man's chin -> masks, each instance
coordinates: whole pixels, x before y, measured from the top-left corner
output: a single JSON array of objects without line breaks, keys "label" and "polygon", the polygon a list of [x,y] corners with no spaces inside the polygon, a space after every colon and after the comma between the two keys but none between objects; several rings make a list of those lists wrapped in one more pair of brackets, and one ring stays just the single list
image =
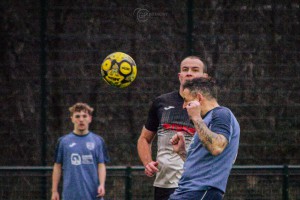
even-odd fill
[{"label": "man's chin", "polygon": [[194,78],[192,77],[190,78],[186,78],[183,80],[181,82],[182,86],[187,80],[192,80]]}]

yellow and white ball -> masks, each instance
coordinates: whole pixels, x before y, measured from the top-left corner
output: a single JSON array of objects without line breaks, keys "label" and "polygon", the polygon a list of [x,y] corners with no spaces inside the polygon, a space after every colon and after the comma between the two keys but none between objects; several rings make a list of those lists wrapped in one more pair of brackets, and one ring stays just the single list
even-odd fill
[{"label": "yellow and white ball", "polygon": [[130,85],[135,79],[137,75],[137,67],[135,62],[132,57],[131,57],[127,54],[120,52],[114,52],[106,57],[102,63],[101,68],[101,74],[104,80],[109,84],[120,88],[124,88]]}]

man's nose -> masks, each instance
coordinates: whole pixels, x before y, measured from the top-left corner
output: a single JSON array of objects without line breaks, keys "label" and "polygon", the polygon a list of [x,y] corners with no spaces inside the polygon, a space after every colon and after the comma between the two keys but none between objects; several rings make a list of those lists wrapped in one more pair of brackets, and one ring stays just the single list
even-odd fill
[{"label": "man's nose", "polygon": [[192,71],[190,70],[187,71],[187,76],[191,76],[192,75]]}]

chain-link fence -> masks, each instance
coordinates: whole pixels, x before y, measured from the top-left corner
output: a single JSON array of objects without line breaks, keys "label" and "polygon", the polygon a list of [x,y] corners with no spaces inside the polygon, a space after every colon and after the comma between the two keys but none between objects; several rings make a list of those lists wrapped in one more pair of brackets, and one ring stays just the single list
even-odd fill
[{"label": "chain-link fence", "polygon": [[[105,139],[111,158],[111,165],[140,165],[136,149],[136,142],[146,118],[150,103],[158,95],[178,89],[177,75],[180,61],[185,55],[194,54],[200,55],[208,64],[208,73],[217,79],[220,84],[219,103],[230,108],[234,113],[241,126],[241,133],[239,153],[236,165],[298,165],[300,161],[300,104],[300,68],[299,61],[300,31],[299,2],[294,0],[276,1],[227,1],[223,0],[197,1],[193,0],[179,1],[126,2],[119,0],[104,1],[62,0],[12,0],[0,2],[0,39],[0,102],[2,106],[0,121],[0,166],[52,166],[56,139],[72,130],[67,107],[79,101],[88,103],[95,109],[91,130],[99,134]],[[135,59],[138,69],[137,78],[129,88],[121,89],[108,86],[100,77],[100,64],[107,55],[116,51],[121,51],[129,54]],[[231,180],[235,178],[248,184],[241,191],[247,190],[254,197],[263,194],[262,199],[272,199],[265,193],[283,195],[282,190],[269,190],[270,185],[280,186],[282,176],[278,175],[257,179],[256,175],[243,176],[234,175]],[[40,178],[13,176],[6,177],[0,181],[7,181],[1,188],[1,196],[11,195],[10,191],[14,189],[19,190],[18,182],[24,182],[23,187],[29,186],[34,195],[40,196],[40,191],[35,194],[35,188],[42,187],[30,181],[45,181],[49,186],[49,179],[41,179],[49,173],[45,171],[46,175],[39,174]],[[289,192],[292,199],[299,193],[293,191]],[[114,178],[115,182],[111,183],[116,188],[120,183]],[[235,199],[231,196],[231,186],[228,187],[228,197]],[[151,195],[151,188],[147,187],[147,194]],[[239,193],[237,184],[234,188],[235,192]],[[296,187],[293,181],[290,188]],[[157,151],[154,144],[153,152]]]}]

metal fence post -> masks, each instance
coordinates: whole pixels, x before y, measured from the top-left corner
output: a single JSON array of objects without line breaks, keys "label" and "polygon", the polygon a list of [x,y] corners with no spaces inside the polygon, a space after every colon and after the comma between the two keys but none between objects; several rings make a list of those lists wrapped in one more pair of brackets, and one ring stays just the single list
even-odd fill
[{"label": "metal fence post", "polygon": [[[47,102],[46,77],[47,73],[46,54],[46,41],[47,19],[47,0],[40,0],[40,75],[41,81],[40,108],[41,109],[40,114],[41,119],[40,122],[40,130],[41,152],[41,165],[46,166],[47,143],[47,110],[46,112]],[[44,175],[41,179],[42,184],[41,185],[41,199],[47,199],[47,181],[45,176]]]},{"label": "metal fence post", "polygon": [[285,200],[289,200],[289,170],[287,165],[284,165],[283,168],[283,179],[282,194],[282,199]]},{"label": "metal fence post", "polygon": [[132,168],[129,166],[127,166],[126,171],[126,178],[125,193],[125,199],[127,200],[131,200],[132,198],[132,188],[131,190],[132,183],[131,185],[132,177]]},{"label": "metal fence post", "polygon": [[193,38],[194,23],[193,18],[194,12],[193,14],[194,1],[192,0],[188,0],[187,3],[187,32],[186,36],[187,40],[187,51],[188,55],[192,55],[194,53]]}]

